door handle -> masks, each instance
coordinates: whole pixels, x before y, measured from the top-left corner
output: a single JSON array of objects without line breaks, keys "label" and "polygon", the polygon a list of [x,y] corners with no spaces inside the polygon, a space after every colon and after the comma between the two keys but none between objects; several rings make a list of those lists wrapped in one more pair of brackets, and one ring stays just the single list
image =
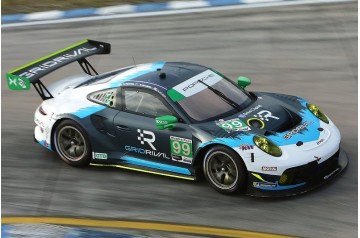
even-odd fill
[{"label": "door handle", "polygon": [[129,127],[122,125],[116,125],[116,127],[118,130],[125,131],[129,131],[130,130]]}]

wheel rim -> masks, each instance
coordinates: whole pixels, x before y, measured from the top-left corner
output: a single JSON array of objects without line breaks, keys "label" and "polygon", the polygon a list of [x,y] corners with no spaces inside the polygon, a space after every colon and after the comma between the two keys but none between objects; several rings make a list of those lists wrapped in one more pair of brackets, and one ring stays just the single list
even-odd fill
[{"label": "wheel rim", "polygon": [[65,126],[59,130],[57,137],[57,142],[59,150],[59,152],[62,156],[71,161],[78,161],[82,159],[85,154],[87,149],[85,139],[80,131],[74,127],[70,126]]},{"label": "wheel rim", "polygon": [[206,169],[210,179],[215,186],[222,189],[230,189],[234,187],[237,183],[238,179],[238,169],[236,164],[234,160],[231,156],[224,152],[220,151],[217,151],[210,154],[207,158]]}]

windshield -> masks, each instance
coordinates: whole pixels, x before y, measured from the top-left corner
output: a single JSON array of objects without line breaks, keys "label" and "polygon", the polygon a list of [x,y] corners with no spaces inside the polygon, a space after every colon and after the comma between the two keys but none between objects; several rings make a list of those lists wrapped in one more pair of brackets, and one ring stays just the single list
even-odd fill
[{"label": "windshield", "polygon": [[[211,70],[207,70],[199,74],[174,87],[168,91],[168,94],[173,101],[177,102],[181,108],[190,118],[194,122],[202,122],[220,119],[228,116],[234,114],[247,106],[251,103],[251,99],[248,94],[239,88],[227,79],[225,79],[219,74]],[[219,91],[229,99],[234,102],[239,106],[238,109],[222,97],[209,88],[208,86]],[[207,84],[200,83],[202,82]]]}]

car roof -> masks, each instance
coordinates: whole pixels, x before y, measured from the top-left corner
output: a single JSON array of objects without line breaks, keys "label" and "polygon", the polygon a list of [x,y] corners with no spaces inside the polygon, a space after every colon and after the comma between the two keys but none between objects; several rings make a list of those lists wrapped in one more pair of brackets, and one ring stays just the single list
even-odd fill
[{"label": "car roof", "polygon": [[201,65],[183,62],[161,62],[148,63],[148,64],[135,65],[126,69],[120,71],[120,73],[114,76],[109,82],[111,87],[117,87],[123,85],[130,85],[135,84],[139,86],[148,86],[155,87],[161,91],[166,91],[179,84],[210,68]]}]

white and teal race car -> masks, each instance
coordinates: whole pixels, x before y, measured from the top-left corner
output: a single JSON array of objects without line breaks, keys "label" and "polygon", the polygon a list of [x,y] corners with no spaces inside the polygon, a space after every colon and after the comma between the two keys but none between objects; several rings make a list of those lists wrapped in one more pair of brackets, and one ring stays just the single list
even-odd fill
[{"label": "white and teal race car", "polygon": [[[273,93],[253,92],[244,89],[250,84],[249,78],[241,77],[235,83],[214,69],[196,64],[180,62],[157,62],[127,67],[100,74],[99,75],[85,58],[95,54],[110,54],[110,44],[91,40],[86,40],[12,71],[6,74],[9,88],[13,90],[29,89],[31,83],[44,101],[40,104],[35,113],[35,121],[36,125],[34,135],[36,142],[50,150],[56,151],[65,162],[73,166],[111,166],[190,180],[194,180],[201,175],[205,175],[206,179],[213,188],[221,193],[232,194],[239,192],[257,196],[286,196],[302,193],[312,189],[333,178],[347,166],[348,158],[340,146],[341,137],[338,129],[328,117],[315,105],[299,97]],[[47,87],[39,80],[49,73],[74,61],[78,61],[85,73],[63,79]]]}]

